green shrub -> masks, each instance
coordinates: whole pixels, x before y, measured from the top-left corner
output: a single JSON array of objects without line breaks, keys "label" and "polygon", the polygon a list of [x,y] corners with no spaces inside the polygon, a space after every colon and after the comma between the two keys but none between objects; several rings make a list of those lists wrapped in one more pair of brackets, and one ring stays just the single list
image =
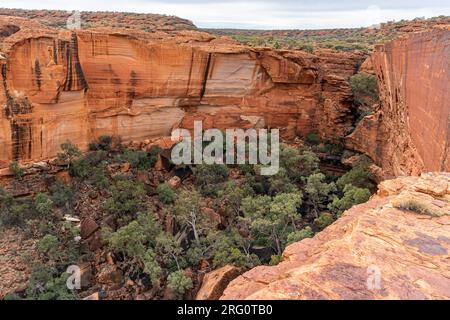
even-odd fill
[{"label": "green shrub", "polygon": [[337,180],[336,184],[340,190],[344,190],[345,186],[349,184],[359,188],[371,189],[375,188],[371,181],[373,177],[370,171],[365,167],[361,165],[357,165]]},{"label": "green shrub", "polygon": [[306,183],[305,190],[308,201],[312,206],[316,214],[326,207],[328,202],[332,199],[333,193],[337,191],[334,182],[328,183],[326,181],[326,176],[321,173],[317,173],[309,176]]},{"label": "green shrub", "polygon": [[334,213],[339,216],[341,214],[345,211],[349,209],[353,206],[358,204],[367,202],[371,194],[369,190],[364,188],[359,188],[349,184],[344,187],[344,194],[342,198],[334,197],[333,202],[328,205],[328,209]]},{"label": "green shrub", "polygon": [[147,170],[151,168],[152,164],[147,153],[147,152],[140,150],[132,150],[128,149],[124,151],[125,152],[121,155],[120,159],[129,163],[131,167],[140,170]]},{"label": "green shrub", "polygon": [[82,179],[89,177],[91,170],[90,172],[91,167],[87,160],[83,158],[79,159],[73,160],[70,163],[69,168],[69,172],[70,176],[80,178],[84,178]]},{"label": "green shrub", "polygon": [[201,164],[196,166],[194,170],[194,183],[199,189],[203,196],[216,196],[219,190],[223,189],[223,183],[227,180],[229,172],[227,165],[213,164],[210,165],[206,164]]},{"label": "green shrub", "polygon": [[82,154],[78,147],[68,140],[62,144],[61,145],[61,152],[57,154],[57,155],[59,161],[67,164],[68,168],[70,168],[74,160],[79,158]]},{"label": "green shrub", "polygon": [[60,272],[55,268],[41,264],[37,264],[33,266],[33,271],[27,285],[26,296],[27,299],[40,300],[74,300],[78,298],[75,292],[68,289],[66,284],[69,274]]},{"label": "green shrub", "polygon": [[90,143],[89,146],[89,150],[93,151],[98,150],[108,151],[111,150],[112,141],[113,141],[112,137],[108,135],[103,135],[98,138],[98,141]]},{"label": "green shrub", "polygon": [[296,182],[301,182],[303,177],[308,176],[313,173],[318,172],[319,168],[319,160],[316,154],[310,151],[305,151],[301,152],[298,148],[282,145],[280,153],[280,167],[284,169],[287,175],[291,181]]},{"label": "green shrub", "polygon": [[273,266],[277,265],[282,262],[283,258],[282,255],[272,255],[269,263],[272,267]]},{"label": "green shrub", "polygon": [[220,234],[214,244],[214,250],[213,267],[218,268],[230,264],[239,267],[246,267],[250,268],[259,264],[259,260],[257,256],[249,253],[250,241],[241,236],[237,230],[233,228],[220,233]]},{"label": "green shrub", "polygon": [[353,75],[350,79],[350,86],[351,86],[355,101],[360,104],[366,103],[367,99],[371,99],[369,103],[374,103],[379,101],[379,96],[378,85],[376,77],[372,75],[364,73],[360,73]]},{"label": "green shrub", "polygon": [[126,215],[135,215],[141,210],[145,208],[144,204],[145,190],[143,184],[138,182],[127,180],[118,180],[115,184],[111,189],[112,197],[108,199],[105,205],[106,209],[111,213],[116,214],[121,216]]},{"label": "green shrub", "polygon": [[180,296],[184,295],[187,291],[193,288],[193,284],[191,279],[185,275],[185,272],[181,270],[173,272],[168,276],[167,282],[167,286]]},{"label": "green shrub", "polygon": [[176,195],[172,188],[166,183],[161,183],[163,184],[158,185],[157,190],[156,190],[158,194],[160,200],[165,204],[169,204],[173,202],[175,198]]},{"label": "green shrub", "polygon": [[332,214],[331,214],[327,212],[323,212],[319,217],[314,220],[314,224],[321,230],[325,229],[328,226],[334,222],[334,218],[333,218]]},{"label": "green shrub", "polygon": [[250,197],[243,199],[241,208],[244,214],[243,220],[248,226],[252,237],[257,245],[270,246],[276,250],[277,254],[281,254],[287,239],[287,234],[293,230],[295,220],[299,218],[298,209],[302,203],[302,193],[291,193],[289,194],[279,194],[272,198],[268,196],[264,196]]},{"label": "green shrub", "polygon": [[9,166],[9,169],[13,175],[16,179],[21,180],[23,177],[25,173],[24,169],[21,167],[17,161],[12,161]]},{"label": "green shrub", "polygon": [[58,180],[50,187],[51,197],[51,199],[56,206],[59,207],[68,206],[71,202],[73,198],[73,192],[71,188],[67,186],[62,182]]},{"label": "green shrub", "polygon": [[8,193],[4,189],[0,187],[0,226],[9,227],[22,225],[24,223],[26,215],[28,214],[30,208],[27,203],[21,203],[16,200]]},{"label": "green shrub", "polygon": [[38,193],[35,198],[34,201],[35,207],[37,212],[44,216],[49,216],[51,213],[53,209],[53,202],[51,198],[46,194],[42,193]]},{"label": "green shrub", "polygon": [[140,215],[137,220],[135,220],[120,228],[115,232],[110,232],[106,231],[104,236],[110,247],[113,251],[121,253],[131,258],[142,259],[147,250],[147,248],[156,245],[156,238],[162,231],[161,227],[155,219],[153,213]]},{"label": "green shrub", "polygon": [[318,145],[321,141],[320,136],[316,133],[312,132],[308,134],[306,138],[306,143],[313,146],[314,145]]},{"label": "green shrub", "polygon": [[287,238],[287,243],[289,244],[300,241],[306,238],[310,238],[314,236],[314,232],[312,231],[311,227],[308,226],[298,231],[295,231],[289,234]]}]

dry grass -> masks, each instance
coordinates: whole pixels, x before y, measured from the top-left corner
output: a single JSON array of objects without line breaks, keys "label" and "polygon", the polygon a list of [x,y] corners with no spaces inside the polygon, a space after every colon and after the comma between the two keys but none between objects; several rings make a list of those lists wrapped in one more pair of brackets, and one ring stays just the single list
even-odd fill
[{"label": "dry grass", "polygon": [[444,215],[445,214],[439,211],[440,210],[435,210],[427,203],[418,199],[414,198],[397,198],[399,199],[395,199],[392,203],[394,208],[411,211],[416,213],[419,214],[427,215],[435,217]]}]

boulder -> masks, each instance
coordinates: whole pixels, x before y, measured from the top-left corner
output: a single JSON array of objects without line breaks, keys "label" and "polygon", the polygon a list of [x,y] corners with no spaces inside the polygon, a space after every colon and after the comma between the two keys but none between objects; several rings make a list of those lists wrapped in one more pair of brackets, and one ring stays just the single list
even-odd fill
[{"label": "boulder", "polygon": [[230,265],[226,265],[205,275],[202,285],[196,296],[196,300],[215,300],[219,299],[227,285],[234,279],[241,274],[242,274],[243,270],[234,266]]},{"label": "boulder", "polygon": [[168,184],[171,188],[176,189],[180,186],[181,182],[181,178],[177,176],[173,176],[173,177],[169,179]]}]

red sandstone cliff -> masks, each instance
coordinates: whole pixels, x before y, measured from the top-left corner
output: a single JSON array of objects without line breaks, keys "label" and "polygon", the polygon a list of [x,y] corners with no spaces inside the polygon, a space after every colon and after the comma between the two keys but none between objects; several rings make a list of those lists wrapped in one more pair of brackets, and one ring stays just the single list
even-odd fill
[{"label": "red sandstone cliff", "polygon": [[450,29],[442,28],[428,32],[412,34],[408,37],[395,40],[377,48],[371,58],[371,63],[378,78],[381,95],[381,106],[378,111],[362,120],[354,132],[346,139],[349,147],[368,154],[377,164],[383,168],[387,176],[416,175],[423,171],[450,171],[450,59]]},{"label": "red sandstone cliff", "polygon": [[148,33],[137,30],[103,29],[72,31],[51,29],[21,18],[0,17],[1,50],[2,54],[1,71],[0,103],[4,106],[0,121],[0,166],[5,166],[13,159],[24,161],[37,160],[52,157],[58,152],[61,143],[68,139],[85,149],[90,141],[102,134],[121,136],[124,141],[138,141],[149,138],[168,135],[174,126],[191,127],[194,119],[204,119],[204,127],[249,127],[255,117],[259,117],[266,126],[282,128],[284,136],[305,135],[311,131],[319,131],[323,138],[334,139],[346,136],[352,129],[351,94],[348,79],[355,71],[357,63],[364,57],[360,54],[337,53],[325,50],[313,55],[298,51],[278,51],[245,47],[225,39],[217,39],[206,33],[187,31],[169,34],[160,32]]}]

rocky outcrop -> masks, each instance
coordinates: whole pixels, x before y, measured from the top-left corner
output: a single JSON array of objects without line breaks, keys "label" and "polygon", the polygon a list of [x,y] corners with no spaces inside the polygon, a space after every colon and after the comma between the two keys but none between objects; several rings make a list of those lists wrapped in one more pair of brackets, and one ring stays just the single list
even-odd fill
[{"label": "rocky outcrop", "polygon": [[372,65],[378,79],[381,96],[381,105],[377,112],[363,119],[352,134],[347,139],[347,146],[369,155],[384,171],[386,176],[416,175],[424,171],[450,171],[450,95],[449,91],[450,75],[450,67],[448,63],[450,59],[450,28],[443,27],[429,32],[416,33],[404,38],[398,39],[377,47],[369,62],[365,63],[365,67]]},{"label": "rocky outcrop", "polygon": [[220,299],[450,299],[450,266],[449,262],[450,242],[450,173],[435,174],[431,173],[416,177],[405,177],[386,181],[380,184],[378,194],[372,197],[367,203],[356,206],[344,213],[342,217],[329,227],[312,238],[288,246],[283,255],[283,260],[279,265],[271,267],[263,266],[255,268],[232,281]]},{"label": "rocky outcrop", "polygon": [[364,55],[355,53],[338,53],[327,50],[319,51],[314,55],[299,51],[279,51],[246,47],[229,40],[194,31],[148,33],[133,29],[102,29],[73,31],[50,29],[21,18],[0,17],[0,29],[7,30],[0,49],[6,59],[0,60],[1,71],[0,103],[4,106],[0,121],[0,166],[6,166],[11,160],[34,161],[54,156],[59,150],[60,144],[68,139],[83,149],[87,148],[88,143],[103,134],[119,136],[125,141],[142,141],[146,139],[170,135],[171,128],[179,126],[191,129],[194,119],[203,120],[204,128],[213,127],[219,128],[250,127],[257,123],[264,126],[281,128],[284,136],[306,135],[312,131],[318,131],[323,138],[335,140],[343,137],[352,131],[351,91],[347,81]]},{"label": "rocky outcrop", "polygon": [[231,265],[227,265],[223,267],[206,274],[203,280],[202,285],[196,296],[196,300],[216,300],[220,298],[228,284],[234,279],[238,276],[243,273],[242,267],[241,269]]}]

